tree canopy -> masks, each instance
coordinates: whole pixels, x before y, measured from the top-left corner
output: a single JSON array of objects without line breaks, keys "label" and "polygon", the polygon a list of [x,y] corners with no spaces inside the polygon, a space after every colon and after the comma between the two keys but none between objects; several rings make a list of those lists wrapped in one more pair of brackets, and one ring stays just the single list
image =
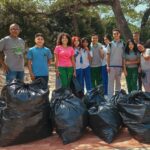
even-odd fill
[{"label": "tree canopy", "polygon": [[[149,37],[150,33],[150,21],[149,17],[150,13],[150,4],[147,2],[150,0],[88,0],[25,0],[4,0],[0,2],[0,12],[1,10],[0,19],[0,36],[1,38],[7,35],[9,26],[12,23],[18,23],[21,27],[22,31],[20,36],[27,41],[29,46],[32,46],[34,43],[34,37],[35,33],[40,32],[44,33],[47,46],[51,48],[55,47],[56,40],[58,33],[62,32],[66,32],[72,35],[77,35],[83,37],[90,37],[91,34],[96,32],[101,37],[106,33],[111,34],[112,29],[115,27],[121,28],[122,34],[125,39],[131,37],[131,32],[136,31],[141,32],[142,39],[145,41]],[[137,11],[135,7],[143,7],[142,11]]]}]

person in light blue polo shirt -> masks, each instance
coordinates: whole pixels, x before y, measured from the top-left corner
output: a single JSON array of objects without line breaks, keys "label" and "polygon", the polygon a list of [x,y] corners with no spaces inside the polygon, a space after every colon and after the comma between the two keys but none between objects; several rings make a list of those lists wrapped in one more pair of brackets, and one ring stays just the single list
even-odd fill
[{"label": "person in light blue polo shirt", "polygon": [[49,72],[48,67],[49,66],[51,62],[52,56],[50,49],[46,47],[44,47],[44,37],[42,33],[38,33],[36,34],[35,35],[35,46],[29,49],[28,54],[27,52],[28,65],[30,76],[32,80],[38,79],[39,78],[43,78],[46,82],[46,88],[48,84],[48,76]]}]

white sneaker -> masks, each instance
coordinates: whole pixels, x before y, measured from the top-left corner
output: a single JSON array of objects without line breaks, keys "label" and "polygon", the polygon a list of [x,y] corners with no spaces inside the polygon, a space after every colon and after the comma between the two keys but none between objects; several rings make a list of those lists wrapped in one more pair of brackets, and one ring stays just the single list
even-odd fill
[{"label": "white sneaker", "polygon": [[107,101],[108,100],[108,96],[106,95],[104,95],[104,97]]}]

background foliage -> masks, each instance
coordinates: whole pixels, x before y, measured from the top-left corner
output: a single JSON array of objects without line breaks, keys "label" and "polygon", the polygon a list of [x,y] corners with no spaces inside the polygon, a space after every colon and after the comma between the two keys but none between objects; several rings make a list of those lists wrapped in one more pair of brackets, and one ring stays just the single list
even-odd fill
[{"label": "background foliage", "polygon": [[[111,34],[112,29],[117,26],[116,24],[114,15],[109,6],[99,5],[95,6],[87,7],[80,5],[79,0],[37,0],[25,0],[27,1],[19,0],[4,0],[0,2],[0,38],[1,38],[9,34],[8,30],[10,23],[18,23],[21,27],[22,31],[20,36],[27,41],[29,47],[34,46],[34,37],[35,33],[40,32],[44,33],[46,42],[46,46],[53,49],[55,45],[58,33],[62,32],[66,32],[72,35],[77,35],[81,37],[89,37],[90,39],[91,34],[96,32],[100,35],[101,39],[104,34],[107,33]],[[148,1],[150,0],[121,0],[121,6],[127,21],[132,32],[136,31],[140,31],[140,23],[144,12],[146,8],[150,7]],[[150,19],[149,19],[143,31],[145,40],[150,38]],[[135,7],[142,5],[144,9],[140,11],[136,11]]]}]

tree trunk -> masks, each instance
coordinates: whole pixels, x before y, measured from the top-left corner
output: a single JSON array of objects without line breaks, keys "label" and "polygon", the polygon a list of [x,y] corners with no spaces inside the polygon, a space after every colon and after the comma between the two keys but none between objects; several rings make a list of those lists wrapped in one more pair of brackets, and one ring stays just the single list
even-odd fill
[{"label": "tree trunk", "polygon": [[150,15],[150,8],[148,8],[145,12],[142,18],[141,24],[141,28],[140,39],[142,41],[144,41],[144,36],[145,32],[143,32],[144,30]]},{"label": "tree trunk", "polygon": [[80,0],[83,5],[88,6],[94,6],[102,4],[105,5],[111,6],[115,16],[116,20],[117,26],[120,30],[122,35],[123,35],[126,40],[130,39],[131,37],[132,39],[132,35],[131,30],[130,30],[127,22],[122,11],[121,4],[120,5],[120,0]]},{"label": "tree trunk", "polygon": [[76,36],[79,36],[79,32],[78,27],[77,17],[76,13],[78,12],[78,5],[76,3],[72,11],[73,18],[72,19],[73,26],[75,33]]},{"label": "tree trunk", "polygon": [[112,9],[114,13],[116,19],[117,27],[120,29],[121,33],[125,38],[127,40],[132,38],[132,35],[131,30],[130,30],[127,22],[122,11],[121,4],[120,5],[120,0],[113,0],[112,7]]}]

